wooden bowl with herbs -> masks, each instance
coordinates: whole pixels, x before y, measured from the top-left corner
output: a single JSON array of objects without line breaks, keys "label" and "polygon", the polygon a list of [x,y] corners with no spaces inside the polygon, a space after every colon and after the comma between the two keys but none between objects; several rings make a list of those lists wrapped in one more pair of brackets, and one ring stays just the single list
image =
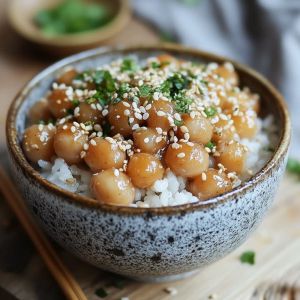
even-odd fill
[{"label": "wooden bowl with herbs", "polygon": [[130,18],[131,12],[128,0],[96,0],[92,1],[78,0],[30,0],[26,1],[18,0],[9,1],[8,8],[8,17],[11,25],[17,33],[27,40],[39,46],[49,53],[56,55],[65,55],[91,48],[104,43],[122,30]]}]

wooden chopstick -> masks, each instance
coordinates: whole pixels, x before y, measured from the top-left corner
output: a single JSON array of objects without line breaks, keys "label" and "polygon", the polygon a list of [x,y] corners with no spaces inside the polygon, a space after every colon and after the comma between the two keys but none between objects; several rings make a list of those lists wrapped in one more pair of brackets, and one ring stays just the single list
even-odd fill
[{"label": "wooden chopstick", "polygon": [[15,187],[0,164],[0,181],[1,179],[0,189],[7,203],[15,214],[26,232],[32,241],[47,267],[50,272],[61,288],[68,300],[88,300],[78,283],[63,263],[44,234],[34,222],[27,209],[21,196],[17,191]]}]

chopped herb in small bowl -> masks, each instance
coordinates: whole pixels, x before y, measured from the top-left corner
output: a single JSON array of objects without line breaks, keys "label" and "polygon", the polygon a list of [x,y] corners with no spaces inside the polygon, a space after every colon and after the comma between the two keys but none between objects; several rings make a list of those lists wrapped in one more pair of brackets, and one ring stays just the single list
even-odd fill
[{"label": "chopped herb in small bowl", "polygon": [[300,175],[300,161],[297,160],[292,158],[289,158],[287,164],[287,170],[288,172],[293,174]]},{"label": "chopped herb in small bowl", "polygon": [[100,3],[90,3],[79,0],[65,0],[51,8],[38,11],[34,18],[35,24],[41,29],[43,33],[50,36],[79,33],[98,28],[108,23],[112,19],[111,13],[106,6]]}]

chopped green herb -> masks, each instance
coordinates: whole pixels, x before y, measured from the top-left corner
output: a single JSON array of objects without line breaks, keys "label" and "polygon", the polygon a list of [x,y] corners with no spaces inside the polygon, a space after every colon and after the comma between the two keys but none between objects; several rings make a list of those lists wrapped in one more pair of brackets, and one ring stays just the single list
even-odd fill
[{"label": "chopped green herb", "polygon": [[88,104],[91,104],[96,102],[97,101],[96,98],[92,97],[90,98],[88,98],[84,101]]},{"label": "chopped green herb", "polygon": [[175,119],[174,122],[174,123],[176,126],[180,126],[183,125],[183,121],[181,119],[180,121]]},{"label": "chopped green herb", "polygon": [[207,80],[201,79],[200,82],[206,85],[208,85],[209,82]]},{"label": "chopped green herb", "polygon": [[69,115],[73,115],[74,111],[74,109],[70,108],[71,109],[67,109],[67,114]]},{"label": "chopped green herb", "polygon": [[246,264],[254,265],[255,263],[255,252],[253,251],[245,251],[240,257],[240,261],[243,263],[248,263]]},{"label": "chopped green herb", "polygon": [[211,141],[209,142],[204,146],[210,149],[211,150],[216,146],[214,142]]},{"label": "chopped green herb", "polygon": [[103,133],[103,137],[105,137],[109,136],[111,129],[111,127],[109,123],[104,123],[102,126]]},{"label": "chopped green herb", "polygon": [[72,102],[73,106],[76,107],[80,104],[79,100],[77,99],[73,99]]},{"label": "chopped green herb", "polygon": [[94,83],[105,90],[107,92],[114,92],[116,88],[115,85],[115,81],[109,71],[105,70],[97,70],[92,76]]},{"label": "chopped green herb", "polygon": [[158,62],[152,62],[151,65],[152,68],[155,69],[162,67],[160,66],[162,65]]},{"label": "chopped green herb", "polygon": [[111,98],[109,94],[105,93],[105,91],[101,90],[102,91],[98,90],[91,98],[86,99],[86,102],[89,104],[95,103],[97,101],[101,106],[105,106],[105,105],[109,104]]},{"label": "chopped green herb", "polygon": [[65,0],[52,8],[39,11],[35,16],[34,20],[38,27],[40,27],[44,34],[51,36],[66,34],[72,34],[91,30],[102,26],[108,23],[112,17],[110,10],[104,5],[100,3],[91,3],[80,0]]},{"label": "chopped green herb", "polygon": [[95,292],[96,295],[101,298],[104,298],[108,296],[108,292],[103,288],[98,288]]},{"label": "chopped green herb", "polygon": [[123,72],[127,71],[125,72],[133,72],[137,70],[138,68],[137,62],[134,59],[130,58],[124,58],[121,67],[121,71]]},{"label": "chopped green herb", "polygon": [[175,74],[164,81],[161,86],[160,89],[162,93],[168,96],[174,97],[177,95],[183,90],[188,88],[191,82],[191,79],[188,77],[179,73],[175,73]]},{"label": "chopped green herb", "polygon": [[211,106],[212,107],[208,107],[204,109],[204,111],[208,118],[209,117],[214,117],[212,116],[216,115],[217,111],[215,107]]},{"label": "chopped green herb", "polygon": [[173,102],[175,102],[175,110],[179,113],[188,113],[190,110],[190,106],[193,102],[193,100],[180,93],[181,94],[176,95],[174,98]]},{"label": "chopped green herb", "polygon": [[86,80],[86,78],[91,76],[91,71],[85,71],[79,74],[75,77],[75,80],[79,80],[84,81]]},{"label": "chopped green herb", "polygon": [[146,98],[150,97],[153,93],[153,89],[148,85],[143,85],[139,87],[139,91],[140,97]]},{"label": "chopped green herb", "polygon": [[292,158],[289,158],[287,164],[287,171],[294,174],[300,175],[300,161],[297,160]]}]

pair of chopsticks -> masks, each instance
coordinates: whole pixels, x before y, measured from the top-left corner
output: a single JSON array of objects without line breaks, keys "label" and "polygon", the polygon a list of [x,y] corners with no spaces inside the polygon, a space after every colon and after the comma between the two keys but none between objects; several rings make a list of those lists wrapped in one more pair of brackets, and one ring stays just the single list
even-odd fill
[{"label": "pair of chopsticks", "polygon": [[26,232],[32,241],[47,267],[50,272],[61,288],[67,299],[72,300],[88,300],[81,288],[72,275],[63,263],[48,240],[40,229],[34,222],[27,209],[22,198],[9,178],[1,165],[0,166],[0,190],[6,201],[9,206],[15,214]]}]

